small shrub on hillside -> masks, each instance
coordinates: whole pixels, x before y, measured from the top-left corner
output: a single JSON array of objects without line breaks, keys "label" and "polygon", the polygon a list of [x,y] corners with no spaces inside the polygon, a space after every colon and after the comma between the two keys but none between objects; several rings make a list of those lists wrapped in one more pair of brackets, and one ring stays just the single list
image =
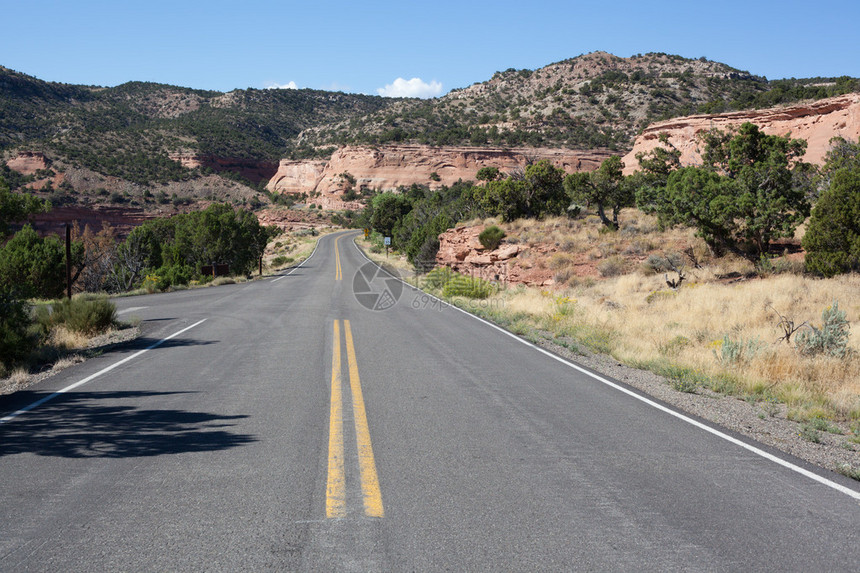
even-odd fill
[{"label": "small shrub on hillside", "polygon": [[822,326],[818,328],[812,325],[810,331],[801,332],[796,339],[797,348],[802,354],[811,356],[823,354],[839,358],[845,358],[850,351],[847,346],[849,334],[849,324],[846,318],[846,312],[838,310],[838,301],[834,301],[833,305],[823,310],[822,317]]},{"label": "small shrub on hillside", "polygon": [[659,344],[658,345],[658,352],[667,356],[673,356],[678,354],[685,348],[691,344],[690,339],[682,335],[678,335],[667,341]]},{"label": "small shrub on hillside", "polygon": [[488,250],[495,250],[500,244],[502,240],[507,234],[502,229],[495,225],[491,225],[483,230],[479,235],[478,239],[484,248]]},{"label": "small shrub on hillside", "polygon": [[619,256],[613,256],[600,262],[597,266],[598,272],[604,277],[611,277],[621,275],[626,271],[627,263],[623,257]]},{"label": "small shrub on hillside", "polygon": [[679,253],[671,253],[665,257],[655,254],[649,255],[647,259],[642,265],[643,270],[649,274],[657,274],[683,267],[683,260]]},{"label": "small shrub on hillside", "polygon": [[562,252],[557,252],[550,256],[548,263],[548,267],[552,270],[556,270],[556,271],[564,269],[568,267],[573,263],[574,259],[572,255]]}]

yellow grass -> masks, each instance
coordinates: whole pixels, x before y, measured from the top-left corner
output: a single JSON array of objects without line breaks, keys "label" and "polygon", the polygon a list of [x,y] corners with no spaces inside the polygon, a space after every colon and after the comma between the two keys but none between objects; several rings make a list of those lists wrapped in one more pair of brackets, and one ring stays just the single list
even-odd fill
[{"label": "yellow grass", "polygon": [[84,334],[71,330],[62,325],[52,327],[51,332],[48,338],[48,345],[61,350],[70,350],[86,348],[90,338]]},{"label": "yellow grass", "polygon": [[[610,351],[619,360],[632,364],[644,364],[665,361],[711,376],[729,374],[740,383],[740,393],[773,397],[799,410],[798,417],[813,416],[817,407],[823,407],[831,416],[841,418],[860,418],[860,348],[856,335],[848,340],[853,353],[846,359],[802,356],[794,346],[778,339],[783,335],[775,309],[799,324],[805,321],[819,326],[821,311],[835,300],[842,301],[840,308],[847,311],[852,331],[858,332],[860,277],[855,275],[828,280],[819,280],[793,275],[728,284],[714,282],[686,284],[676,292],[666,288],[661,277],[636,273],[599,281],[591,285],[555,292],[526,289],[511,290],[495,295],[502,301],[505,314],[532,316],[536,327],[563,334],[588,325],[612,333]],[[730,364],[720,360],[724,336],[735,342],[752,344],[757,350],[748,358]],[[563,299],[573,301],[575,310],[562,315],[561,311]]]},{"label": "yellow grass", "polygon": [[[736,257],[712,258],[703,242],[688,229],[658,232],[654,218],[634,211],[623,212],[620,232],[602,232],[599,221],[558,218],[543,221],[523,220],[502,224],[512,243],[553,245],[558,249],[542,263],[554,272],[558,284],[555,290],[518,287],[497,293],[489,302],[495,321],[516,321],[520,330],[525,316],[533,328],[604,351],[629,364],[679,367],[705,379],[732,380],[731,391],[747,396],[776,399],[787,404],[795,418],[802,419],[824,414],[832,418],[860,418],[860,275],[851,275],[825,280],[787,273],[761,278],[750,276],[756,270],[751,263]],[[784,334],[779,326],[780,314],[795,322],[820,326],[821,312],[836,300],[851,324],[850,355],[846,358],[802,356],[794,345],[779,340]],[[642,262],[650,255],[690,250],[702,268],[693,268],[689,257],[684,256],[686,280],[678,290],[668,288],[664,279],[678,276],[673,272],[653,274]],[[577,255],[592,260],[597,268],[608,260],[628,259],[625,275],[582,281],[573,272],[572,262]],[[751,350],[733,362],[723,356],[724,339]]]}]

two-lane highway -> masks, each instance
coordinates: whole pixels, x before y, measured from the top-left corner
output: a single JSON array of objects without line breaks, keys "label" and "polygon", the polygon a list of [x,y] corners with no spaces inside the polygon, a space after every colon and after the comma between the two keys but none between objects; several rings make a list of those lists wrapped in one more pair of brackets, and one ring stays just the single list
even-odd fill
[{"label": "two-lane highway", "polygon": [[763,446],[744,447],[617,386],[589,375],[455,309],[434,303],[370,266],[347,233],[323,237],[313,257],[287,275],[256,282],[117,300],[120,313],[141,318],[144,339],[69,369],[27,391],[0,398],[0,486],[0,571],[228,570],[381,571],[682,570],[705,571],[857,571],[859,562],[860,496],[856,482],[810,468],[793,458],[777,464]]}]

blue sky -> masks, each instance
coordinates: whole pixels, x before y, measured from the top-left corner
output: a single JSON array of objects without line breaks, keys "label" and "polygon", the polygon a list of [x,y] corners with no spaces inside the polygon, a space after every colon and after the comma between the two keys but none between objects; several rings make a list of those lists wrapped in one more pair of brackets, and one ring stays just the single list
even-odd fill
[{"label": "blue sky", "polygon": [[225,92],[236,88],[284,86],[374,94],[431,96],[488,79],[497,71],[509,68],[534,68],[600,49],[624,57],[647,52],[664,52],[694,58],[702,56],[769,78],[860,75],[860,44],[857,31],[860,3],[856,0],[786,1],[619,1],[612,3],[550,0],[512,1],[382,1],[374,2],[259,0],[201,2],[196,0],[88,1],[0,0],[3,28],[0,34],[0,65],[49,81],[110,87],[136,79]]}]

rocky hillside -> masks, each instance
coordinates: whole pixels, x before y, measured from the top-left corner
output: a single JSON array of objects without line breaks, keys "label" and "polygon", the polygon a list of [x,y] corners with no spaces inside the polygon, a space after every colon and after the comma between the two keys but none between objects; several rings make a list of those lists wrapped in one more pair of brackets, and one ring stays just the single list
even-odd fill
[{"label": "rocky hillside", "polygon": [[846,78],[770,81],[713,61],[650,53],[626,58],[596,52],[531,70],[505,70],[484,81],[433,100],[397,99],[311,90],[237,90],[223,93],[135,81],[111,88],[51,83],[0,67],[0,173],[14,189],[24,186],[42,191],[56,205],[124,206],[155,213],[213,199],[254,206],[269,202],[262,189],[319,195],[318,204],[331,207],[344,205],[336,195],[348,187],[382,189],[415,183],[439,185],[473,177],[475,170],[488,164],[511,170],[544,156],[569,171],[592,168],[609,153],[623,154],[633,148],[635,136],[653,122],[692,114],[770,107],[779,103],[813,100],[860,91],[860,81]]},{"label": "rocky hillside", "polygon": [[315,145],[376,144],[411,142],[441,146],[454,145],[528,147],[564,147],[572,149],[607,148],[618,151],[629,151],[637,133],[655,121],[692,114],[765,107],[803,99],[816,99],[860,90],[860,82],[850,78],[769,81],[721,63],[664,54],[648,54],[622,58],[603,52],[595,52],[533,70],[509,70],[497,73],[489,80],[452,92],[434,101],[402,100],[385,109],[361,118],[305,130],[300,137],[302,142]]},{"label": "rocky hillside", "polygon": [[720,114],[687,116],[652,124],[637,137],[632,150],[624,157],[625,173],[629,174],[638,169],[637,154],[647,152],[660,145],[659,137],[663,134],[668,135],[668,142],[681,151],[681,165],[695,165],[701,163],[700,148],[700,134],[715,129],[726,131],[739,127],[743,122],[753,122],[768,134],[804,139],[808,142],[804,160],[822,166],[832,137],[840,136],[851,141],[860,140],[860,92],[841,96],[815,101],[800,105],[781,106],[769,109]]},{"label": "rocky hillside", "polygon": [[[310,127],[375,112],[390,105],[391,101],[384,98],[313,90],[237,90],[227,93],[212,92],[151,83],[131,82],[112,88],[76,86],[47,82],[0,67],[0,150],[40,151],[50,156],[99,173],[144,185],[177,181],[204,175],[211,170],[245,171],[256,161],[274,165],[288,153],[313,154],[292,143],[301,131]],[[193,167],[206,167],[196,172]]]}]

